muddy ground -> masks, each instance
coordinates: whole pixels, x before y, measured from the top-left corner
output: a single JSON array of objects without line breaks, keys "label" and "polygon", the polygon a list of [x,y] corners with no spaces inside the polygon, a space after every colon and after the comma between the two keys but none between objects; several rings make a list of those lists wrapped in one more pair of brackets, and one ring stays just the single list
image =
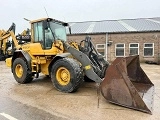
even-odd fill
[{"label": "muddy ground", "polygon": [[148,114],[130,109],[111,104],[106,101],[98,91],[97,93],[97,87],[96,83],[83,83],[83,84],[77,92],[73,93],[63,93],[58,91],[54,88],[50,79],[42,75],[38,79],[34,79],[31,83],[27,84],[19,84],[15,81],[10,69],[11,68],[9,68],[5,66],[5,62],[1,61],[0,64],[0,96],[3,97],[16,101],[28,106],[43,110],[48,113],[52,115],[55,115],[61,118],[72,120],[116,120],[114,119],[122,120],[126,119],[127,120],[159,120],[160,114],[160,66],[157,65],[141,64],[141,66],[144,70],[155,86],[154,105],[153,115]]}]

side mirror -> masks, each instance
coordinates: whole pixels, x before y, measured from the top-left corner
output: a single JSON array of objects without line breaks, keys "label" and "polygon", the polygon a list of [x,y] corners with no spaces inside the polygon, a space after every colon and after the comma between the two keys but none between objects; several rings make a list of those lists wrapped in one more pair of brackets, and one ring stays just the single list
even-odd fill
[{"label": "side mirror", "polygon": [[71,27],[69,25],[69,32],[71,35]]}]

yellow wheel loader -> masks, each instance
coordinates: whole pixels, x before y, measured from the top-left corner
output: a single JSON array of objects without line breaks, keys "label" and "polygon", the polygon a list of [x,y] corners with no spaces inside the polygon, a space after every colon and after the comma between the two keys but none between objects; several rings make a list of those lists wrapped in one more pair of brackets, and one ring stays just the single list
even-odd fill
[{"label": "yellow wheel loader", "polygon": [[50,76],[54,87],[60,91],[69,93],[74,92],[78,89],[83,81],[85,76],[94,81],[100,84],[100,89],[105,99],[112,103],[142,111],[148,113],[152,113],[153,100],[154,90],[154,86],[142,69],[141,69],[139,61],[139,56],[133,56],[121,58],[117,58],[111,65],[106,61],[104,60],[103,56],[98,53],[93,44],[90,37],[87,37],[78,44],[74,42],[66,42],[66,28],[68,25],[67,23],[50,18],[44,18],[38,20],[30,21],[31,25],[31,38],[30,42],[24,43],[17,49],[14,52],[12,59],[7,59],[6,62],[8,66],[11,66],[11,70],[16,81],[22,84],[28,83],[32,81],[34,77],[39,77],[39,73]]},{"label": "yellow wheel loader", "polygon": [[[27,40],[31,40],[29,38],[30,36],[29,29],[25,30],[20,34],[19,33],[16,37],[15,34],[15,28],[16,26],[13,22],[12,24],[8,30],[7,31],[3,30],[0,30],[0,61],[10,57],[12,56],[16,48],[17,49],[18,49],[20,44],[22,44],[26,42],[30,42]],[[12,38],[12,40],[9,39]]]}]

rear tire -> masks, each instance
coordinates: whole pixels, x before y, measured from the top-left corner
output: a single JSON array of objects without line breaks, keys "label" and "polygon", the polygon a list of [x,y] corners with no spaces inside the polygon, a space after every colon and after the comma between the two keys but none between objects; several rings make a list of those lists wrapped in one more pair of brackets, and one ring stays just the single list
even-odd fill
[{"label": "rear tire", "polygon": [[61,59],[55,62],[52,67],[51,72],[51,79],[53,84],[56,89],[62,92],[64,92],[68,93],[77,91],[77,90],[83,82],[84,78],[83,80],[83,71],[80,66],[78,62],[76,60],[69,58],[64,58],[62,59]]},{"label": "rear tire", "polygon": [[5,60],[5,56],[1,54],[0,55],[0,61],[4,61]]},{"label": "rear tire", "polygon": [[31,82],[33,80],[32,76],[32,72],[29,70],[27,62],[22,58],[16,58],[13,63],[13,75],[14,77],[17,82],[23,84]]}]

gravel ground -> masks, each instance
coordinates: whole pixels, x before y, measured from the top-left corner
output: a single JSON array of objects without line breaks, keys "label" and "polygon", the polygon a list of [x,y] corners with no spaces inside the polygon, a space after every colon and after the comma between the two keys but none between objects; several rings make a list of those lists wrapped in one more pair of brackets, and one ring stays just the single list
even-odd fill
[{"label": "gravel ground", "polygon": [[3,97],[8,97],[8,98],[13,100],[35,108],[44,110],[49,113],[56,116],[67,119],[72,120],[116,120],[114,119],[123,120],[159,120],[160,112],[160,66],[157,65],[141,64],[142,69],[143,68],[147,75],[154,84],[155,85],[154,106],[153,115],[148,114],[119,106],[109,103],[102,97],[102,95],[97,92],[97,87],[96,83],[92,82],[93,83],[84,83],[77,92],[73,93],[63,93],[58,91],[54,88],[50,79],[42,75],[37,79],[34,79],[32,83],[26,84],[18,84],[15,80],[11,72],[10,68],[9,68],[5,66],[5,62],[1,61],[0,64],[0,95]]}]

